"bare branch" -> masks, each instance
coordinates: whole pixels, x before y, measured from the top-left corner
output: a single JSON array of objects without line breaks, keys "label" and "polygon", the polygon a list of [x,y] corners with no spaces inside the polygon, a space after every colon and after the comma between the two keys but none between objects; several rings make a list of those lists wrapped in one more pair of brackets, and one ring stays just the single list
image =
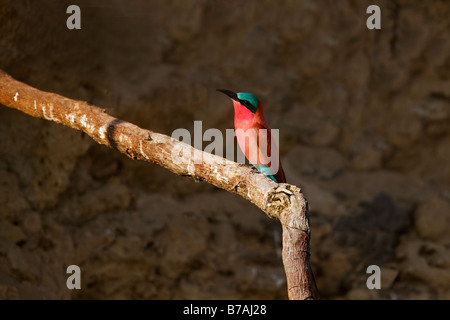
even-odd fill
[{"label": "bare branch", "polygon": [[8,107],[16,109],[34,117],[49,120],[86,133],[96,141],[117,150],[131,158],[155,163],[179,175],[191,177],[197,181],[204,181],[230,192],[238,194],[257,206],[271,218],[279,219],[283,227],[283,258],[287,279],[289,299],[315,298],[314,291],[315,284],[309,261],[310,250],[309,245],[310,233],[307,203],[299,188],[288,184],[278,184],[251,168],[209,153],[203,152],[168,136],[150,131],[108,115],[105,110],[81,101],[72,100],[56,94],[40,91],[14,79],[0,69],[0,103]]}]

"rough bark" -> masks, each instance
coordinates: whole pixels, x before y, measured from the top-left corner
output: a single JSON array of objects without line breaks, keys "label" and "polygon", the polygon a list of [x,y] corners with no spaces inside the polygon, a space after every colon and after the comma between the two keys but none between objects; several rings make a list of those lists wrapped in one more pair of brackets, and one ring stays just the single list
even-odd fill
[{"label": "rough bark", "polygon": [[310,232],[307,202],[299,188],[288,184],[277,184],[252,168],[194,148],[169,136],[143,129],[135,125],[108,115],[105,110],[91,105],[85,102],[73,100],[56,94],[40,91],[14,79],[0,69],[0,103],[8,107],[16,109],[34,117],[49,120],[83,132],[99,143],[115,149],[135,160],[142,160],[155,163],[179,175],[192,177],[196,181],[203,181],[228,191],[238,194],[256,205],[271,218],[278,219],[283,227],[283,261],[287,279],[289,299],[305,299],[316,298],[314,279],[310,265]]}]

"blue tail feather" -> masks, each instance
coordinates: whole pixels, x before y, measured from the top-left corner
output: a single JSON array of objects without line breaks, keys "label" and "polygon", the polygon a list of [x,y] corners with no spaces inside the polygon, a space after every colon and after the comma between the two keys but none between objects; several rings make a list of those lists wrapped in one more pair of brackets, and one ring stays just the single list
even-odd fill
[{"label": "blue tail feather", "polygon": [[278,183],[277,179],[274,176],[271,172],[268,166],[266,165],[256,165],[252,163],[252,164],[256,169],[262,173],[267,176],[274,181]]}]

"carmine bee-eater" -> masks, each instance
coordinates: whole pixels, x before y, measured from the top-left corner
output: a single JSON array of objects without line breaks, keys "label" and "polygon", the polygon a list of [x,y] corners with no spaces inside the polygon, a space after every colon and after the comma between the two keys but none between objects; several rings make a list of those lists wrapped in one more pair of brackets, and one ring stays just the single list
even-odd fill
[{"label": "carmine bee-eater", "polygon": [[235,114],[234,122],[236,135],[240,148],[251,164],[259,171],[278,183],[285,183],[286,181],[279,157],[279,152],[275,142],[276,141],[272,141],[272,136],[263,115],[263,106],[256,96],[250,93],[235,93],[229,90],[221,89],[217,89],[231,98],[233,102]]}]

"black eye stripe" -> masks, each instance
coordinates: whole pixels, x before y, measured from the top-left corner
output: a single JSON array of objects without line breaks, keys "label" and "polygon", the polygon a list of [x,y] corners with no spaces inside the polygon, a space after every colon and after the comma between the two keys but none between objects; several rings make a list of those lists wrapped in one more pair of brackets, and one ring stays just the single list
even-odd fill
[{"label": "black eye stripe", "polygon": [[252,113],[255,113],[256,111],[256,107],[251,104],[248,100],[239,99],[238,101],[243,105],[249,109]]}]

